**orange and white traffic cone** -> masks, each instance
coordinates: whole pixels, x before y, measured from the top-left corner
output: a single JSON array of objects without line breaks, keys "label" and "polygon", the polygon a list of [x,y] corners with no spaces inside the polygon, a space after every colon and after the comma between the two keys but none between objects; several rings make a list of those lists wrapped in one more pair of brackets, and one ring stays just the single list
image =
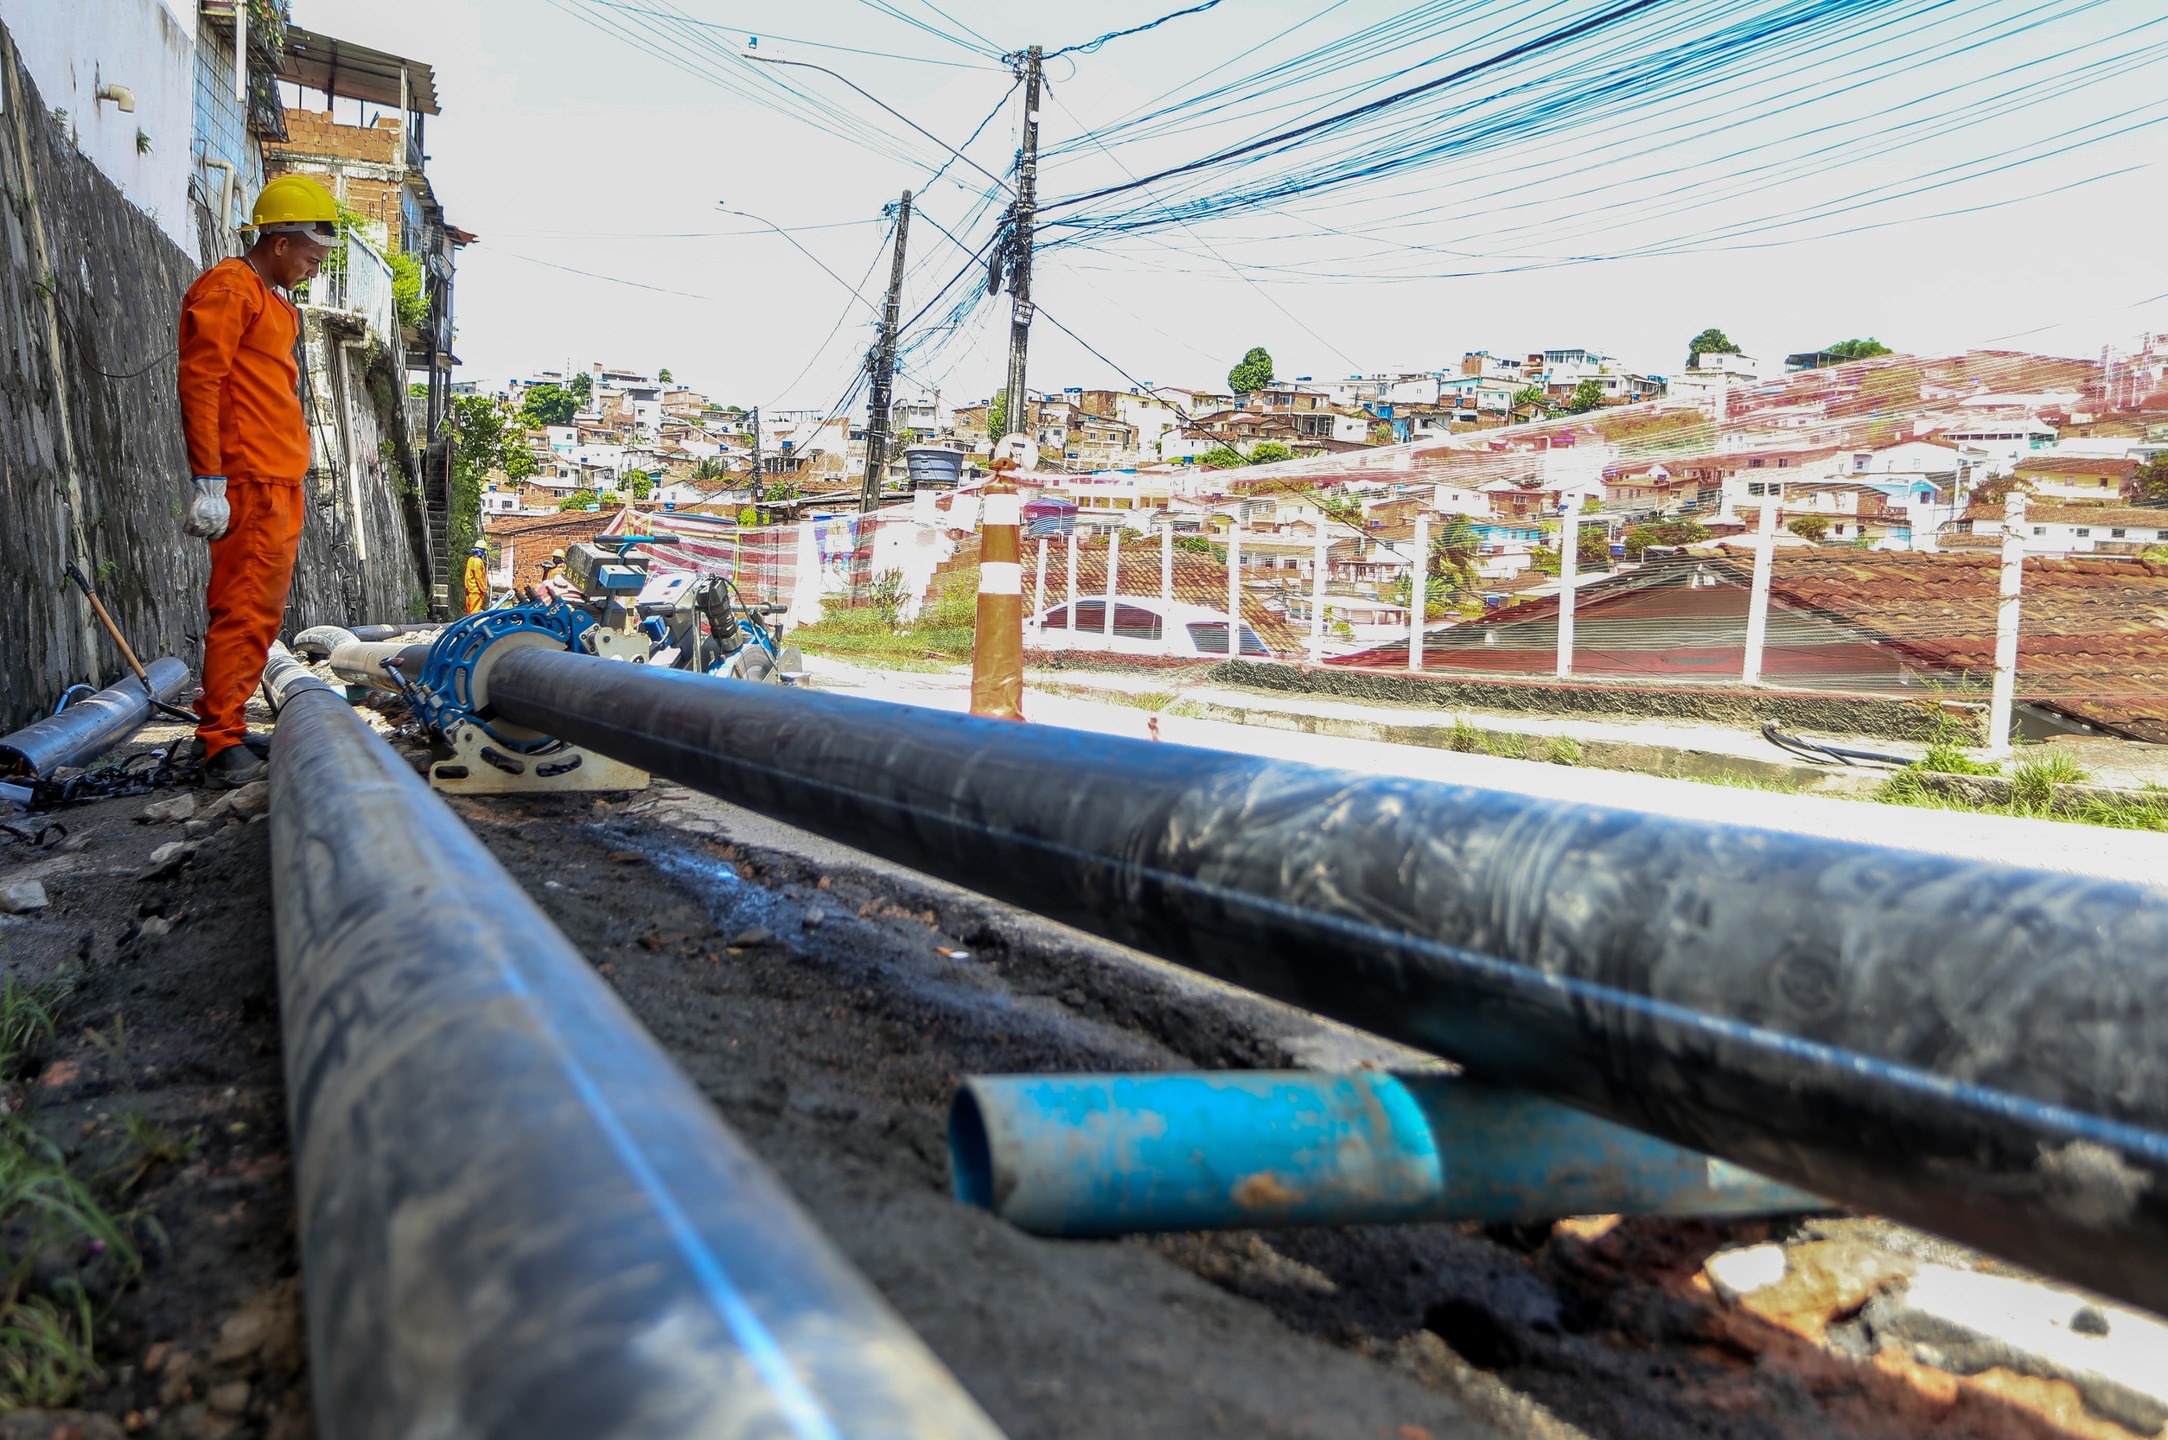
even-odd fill
[{"label": "orange and white traffic cone", "polygon": [[971,691],[971,714],[1022,721],[1023,657],[1023,610],[1020,535],[1022,502],[1018,489],[1007,476],[1015,461],[1004,456],[993,461],[993,478],[982,491],[980,576]]}]

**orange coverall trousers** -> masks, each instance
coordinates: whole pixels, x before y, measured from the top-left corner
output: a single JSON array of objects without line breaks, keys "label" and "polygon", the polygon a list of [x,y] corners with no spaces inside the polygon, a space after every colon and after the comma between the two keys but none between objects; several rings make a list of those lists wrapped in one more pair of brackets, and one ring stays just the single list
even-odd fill
[{"label": "orange coverall trousers", "polygon": [[232,514],[226,535],[210,543],[211,573],[207,595],[209,620],[204,643],[203,694],[196,707],[202,721],[197,730],[206,760],[246,739],[245,706],[260,679],[269,646],[278,635],[288,595],[304,517],[304,485],[229,477],[226,492]]}]

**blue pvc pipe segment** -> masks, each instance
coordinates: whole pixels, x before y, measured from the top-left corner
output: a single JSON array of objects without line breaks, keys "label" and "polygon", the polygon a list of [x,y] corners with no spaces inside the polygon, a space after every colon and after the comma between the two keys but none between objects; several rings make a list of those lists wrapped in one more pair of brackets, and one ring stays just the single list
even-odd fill
[{"label": "blue pvc pipe segment", "polygon": [[1034,1234],[1083,1237],[1149,1231],[1454,1220],[1544,1220],[1579,1214],[1753,1215],[1825,1210],[1826,1201],[1717,1159],[1647,1136],[1519,1090],[1448,1076],[1297,1072],[1213,1072],[1196,1074],[967,1076],[951,1107],[950,1140],[954,1194]]}]

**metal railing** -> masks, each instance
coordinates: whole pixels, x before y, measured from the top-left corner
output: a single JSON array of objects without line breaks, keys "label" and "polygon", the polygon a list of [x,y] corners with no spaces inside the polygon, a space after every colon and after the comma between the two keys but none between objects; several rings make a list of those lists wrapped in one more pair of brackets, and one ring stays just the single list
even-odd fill
[{"label": "metal railing", "polygon": [[364,321],[380,342],[392,348],[400,338],[391,266],[382,254],[362,236],[349,230],[328,257],[319,275],[310,282],[306,303],[314,307],[344,312]]}]

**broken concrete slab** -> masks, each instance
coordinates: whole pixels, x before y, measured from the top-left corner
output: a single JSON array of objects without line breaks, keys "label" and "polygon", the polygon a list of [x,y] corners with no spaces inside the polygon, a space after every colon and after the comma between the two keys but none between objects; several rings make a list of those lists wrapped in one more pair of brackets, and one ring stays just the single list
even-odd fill
[{"label": "broken concrete slab", "polygon": [[191,792],[184,792],[147,805],[137,819],[146,823],[183,823],[193,818],[197,808],[197,797]]},{"label": "broken concrete slab", "polygon": [[49,898],[42,882],[35,880],[19,880],[0,887],[0,913],[20,914],[46,908],[49,904]]},{"label": "broken concrete slab", "polygon": [[1882,1344],[1903,1344],[1920,1362],[1958,1374],[1977,1374],[1996,1367],[2071,1384],[2095,1413],[2142,1434],[2156,1434],[2168,1421],[2168,1323],[2075,1290],[2028,1278],[1980,1273],[1929,1263],[1869,1303],[1861,1318]]},{"label": "broken concrete slab", "polygon": [[181,840],[166,843],[153,850],[149,857],[149,865],[138,877],[146,880],[163,878],[177,872],[197,851],[200,841]]}]

